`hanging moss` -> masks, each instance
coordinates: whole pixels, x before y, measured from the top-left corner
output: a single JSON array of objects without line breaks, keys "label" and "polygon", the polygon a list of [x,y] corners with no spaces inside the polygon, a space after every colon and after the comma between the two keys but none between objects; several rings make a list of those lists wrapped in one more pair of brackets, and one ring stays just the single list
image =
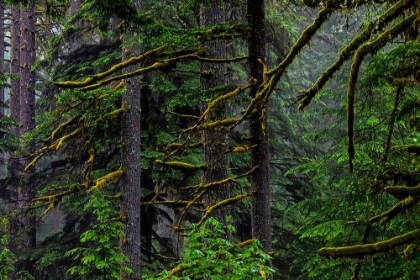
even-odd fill
[{"label": "hanging moss", "polygon": [[328,247],[321,248],[318,252],[318,254],[324,257],[340,258],[341,257],[358,258],[362,258],[366,256],[388,251],[398,246],[410,243],[415,241],[420,238],[420,230],[415,230],[405,234],[394,237],[388,240],[378,242],[373,244],[357,245],[341,247],[334,248]]}]

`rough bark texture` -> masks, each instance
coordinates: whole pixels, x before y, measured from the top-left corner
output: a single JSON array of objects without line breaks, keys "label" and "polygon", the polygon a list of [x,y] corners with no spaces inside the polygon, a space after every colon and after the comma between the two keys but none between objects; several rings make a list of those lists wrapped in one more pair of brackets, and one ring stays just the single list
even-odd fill
[{"label": "rough bark texture", "polygon": [[[123,143],[121,151],[122,163],[124,174],[120,182],[122,198],[121,203],[121,212],[126,218],[125,236],[121,243],[121,252],[129,258],[129,262],[125,264],[133,270],[132,274],[121,273],[121,279],[141,279],[141,268],[140,264],[141,248],[141,184],[140,151],[140,112],[141,108],[140,95],[140,76],[135,76],[125,80],[126,90],[122,98],[122,105],[125,109],[122,119],[122,135]],[[140,46],[136,45],[124,50],[123,55],[123,61],[140,53]],[[130,72],[137,68],[138,65],[129,66],[125,71]],[[133,3],[139,11],[141,2],[140,0],[136,0]]]},{"label": "rough bark texture", "polygon": [[[21,14],[21,21],[20,58],[20,96],[20,107],[21,135],[32,130],[35,126],[35,119],[34,121],[35,112],[34,108],[35,102],[35,71],[31,70],[32,65],[34,64],[36,59],[35,46],[35,2],[31,1],[26,9],[22,9]],[[30,179],[31,172],[29,171],[22,175],[18,193],[19,197],[19,208],[22,214],[21,222],[22,224],[22,253],[36,246],[36,222],[34,213],[28,211],[28,207],[35,196],[35,187]],[[25,150],[25,154],[31,154],[35,149],[34,142]],[[30,162],[24,157],[21,161],[22,167]]]},{"label": "rough bark texture", "polygon": [[[17,236],[18,227],[16,214],[18,197],[18,188],[20,176],[19,170],[21,170],[19,159],[14,155],[13,151],[10,150],[8,164],[8,183],[7,187],[8,193],[8,199],[6,207],[6,211],[9,218],[7,230],[9,237]],[[12,6],[11,11],[11,54],[10,73],[20,75],[20,6]],[[20,79],[11,80],[10,101],[10,117],[16,121],[20,121]],[[17,248],[18,242],[17,238],[10,238],[8,246],[9,249],[12,253],[17,254]],[[13,126],[11,129],[11,133],[17,137],[20,135],[18,126]],[[14,273],[11,273],[9,279],[14,279]]]},{"label": "rough bark texture", "polygon": [[[265,251],[271,251],[271,223],[270,200],[270,185],[269,162],[268,129],[266,112],[267,103],[261,108],[250,119],[250,132],[252,145],[257,145],[251,152],[251,162],[252,166],[258,166],[257,170],[253,174],[251,180],[251,190],[254,192],[252,196],[252,208],[251,212],[252,230],[253,237],[258,238],[262,244]],[[265,7],[264,0],[247,0],[247,12],[248,24],[251,30],[251,33],[248,40],[248,49],[250,76],[257,79],[257,85],[253,86],[250,91],[250,97],[253,98],[257,92],[259,87],[263,82],[263,70],[262,66],[257,59],[265,60],[266,53],[265,34]]]},{"label": "rough bark texture", "polygon": [[[83,26],[80,20],[76,19],[74,21],[73,19],[73,24],[74,28],[71,30],[71,34],[69,34],[69,38],[70,52],[73,52],[80,48],[80,39],[83,27]],[[82,0],[72,0],[70,4],[70,17],[72,17],[76,15],[82,3]]]},{"label": "rough bark texture", "polygon": [[[229,166],[228,157],[225,152],[228,147],[227,131],[223,128],[219,128],[214,130],[207,130],[202,133],[202,142],[204,143],[202,153],[202,162],[208,166],[202,172],[201,180],[203,184],[222,180],[228,177],[228,168]],[[201,75],[200,82],[202,90],[206,90],[226,84],[227,69],[226,64],[202,63],[201,68],[201,72],[207,74]],[[217,0],[212,0],[209,7],[203,7],[201,11],[200,27],[205,27],[213,25],[225,23],[225,12],[224,8],[220,7]],[[207,42],[205,46],[209,58],[226,58],[226,42],[222,40],[218,41]],[[205,197],[206,204],[211,205],[230,197],[230,185],[226,184],[215,189]],[[226,105],[221,105],[212,112],[209,120],[222,119],[226,118]],[[230,208],[228,207],[216,211],[213,215],[216,219],[223,223],[225,222],[226,216],[230,214]],[[211,101],[222,94],[210,94]],[[202,106],[202,112],[206,109]]]}]

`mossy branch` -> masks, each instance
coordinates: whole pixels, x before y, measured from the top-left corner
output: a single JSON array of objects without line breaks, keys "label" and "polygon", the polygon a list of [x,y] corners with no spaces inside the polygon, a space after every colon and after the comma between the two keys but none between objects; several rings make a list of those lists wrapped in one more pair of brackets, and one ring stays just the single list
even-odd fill
[{"label": "mossy branch", "polygon": [[398,145],[391,147],[391,151],[396,150],[402,150],[402,149],[406,150],[410,153],[415,153],[417,156],[420,155],[420,145],[414,144],[407,144],[403,145]]},{"label": "mossy branch", "polygon": [[378,220],[382,220],[379,222],[382,224],[386,222],[407,210],[413,207],[418,204],[420,196],[411,197],[413,196],[408,196],[408,197],[394,205],[392,208],[380,214],[369,219],[369,223],[371,224],[378,221]]},{"label": "mossy branch", "polygon": [[102,79],[112,74],[117,71],[122,69],[130,65],[143,61],[148,58],[156,57],[162,54],[166,47],[162,46],[155,49],[149,51],[139,56],[132,57],[125,61],[117,64],[113,66],[105,72],[100,73],[88,78],[81,82],[68,81],[64,82],[55,82],[54,84],[58,87],[63,89],[70,88],[81,88],[86,87],[93,84]]},{"label": "mossy branch", "polygon": [[409,17],[401,21],[386,31],[373,41],[364,43],[356,52],[351,66],[347,94],[347,126],[348,146],[349,164],[350,172],[353,172],[353,162],[355,154],[354,141],[354,102],[355,98],[356,84],[358,79],[359,69],[362,62],[364,58],[367,54],[376,52],[381,48],[388,42],[399,34],[411,26],[418,15],[414,14]]},{"label": "mossy branch", "polygon": [[206,167],[206,165],[195,165],[183,162],[174,161],[170,162],[165,162],[161,160],[156,160],[155,163],[164,165],[168,166],[173,169],[181,170],[187,172],[193,172],[207,168]]},{"label": "mossy branch", "polygon": [[388,186],[390,187],[385,187],[383,190],[384,192],[389,194],[393,196],[398,199],[402,199],[406,198],[410,196],[415,197],[420,195],[420,186],[413,187],[401,186]]},{"label": "mossy branch", "polygon": [[250,103],[243,114],[241,120],[236,124],[238,124],[259,109],[259,104],[262,108],[268,97],[275,88],[275,87],[285,71],[302,49],[308,44],[315,34],[317,30],[321,27],[324,22],[328,20],[333,11],[332,9],[324,8],[318,14],[313,23],[304,30],[301,35],[296,42],[292,47],[285,59],[276,67],[270,70],[265,70],[263,74],[263,79],[265,82]]},{"label": "mossy branch", "polygon": [[92,182],[93,186],[88,190],[86,191],[89,193],[93,192],[93,191],[102,189],[105,185],[110,183],[116,180],[121,178],[123,176],[123,172],[122,168],[119,168],[119,169],[113,172],[111,172],[104,176],[95,180]]},{"label": "mossy branch", "polygon": [[236,182],[237,179],[248,176],[255,172],[255,171],[258,167],[255,166],[250,170],[242,174],[233,176],[228,178],[217,181],[209,182],[211,183],[203,184],[202,183],[192,186],[185,187],[182,189],[195,189],[193,195],[198,192],[202,190],[216,188],[214,187],[219,187],[232,182]]},{"label": "mossy branch", "polygon": [[324,257],[341,258],[339,257],[361,258],[365,256],[372,255],[379,253],[386,252],[398,246],[414,242],[420,238],[420,230],[418,229],[405,234],[398,236],[392,238],[388,240],[378,242],[373,244],[357,245],[341,247],[326,247],[322,248],[317,252],[320,256]]},{"label": "mossy branch", "polygon": [[226,206],[230,205],[239,201],[251,195],[251,193],[245,193],[247,194],[238,195],[238,196],[226,199],[223,200],[213,205],[207,209],[205,213],[201,219],[197,224],[197,227],[199,227],[204,223],[206,219],[210,217],[210,216],[214,211]]},{"label": "mossy branch", "polygon": [[299,106],[299,110],[303,110],[310,104],[312,100],[315,96],[325,85],[334,74],[337,70],[338,71],[341,67],[352,55],[361,45],[370,39],[377,24],[378,23],[385,25],[400,15],[402,11],[412,6],[415,1],[411,0],[400,0],[381,15],[376,21],[370,22],[368,26],[355,38],[341,51],[338,58],[330,67],[326,69],[310,88],[303,92],[299,97],[301,101]]},{"label": "mossy branch", "polygon": [[[183,207],[187,206],[190,202],[191,201],[181,200],[165,200],[163,201],[157,201],[143,202],[142,205],[166,205],[170,207]],[[196,202],[193,206],[197,206],[202,207],[204,206],[204,204],[200,202]]]}]

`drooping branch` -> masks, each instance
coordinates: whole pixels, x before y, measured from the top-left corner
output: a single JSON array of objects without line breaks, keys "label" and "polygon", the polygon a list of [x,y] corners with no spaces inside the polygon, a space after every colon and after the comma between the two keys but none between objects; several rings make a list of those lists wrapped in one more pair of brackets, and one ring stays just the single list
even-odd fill
[{"label": "drooping branch", "polygon": [[359,69],[362,62],[364,58],[367,54],[376,52],[392,39],[401,33],[412,25],[417,16],[415,13],[392,27],[379,36],[378,38],[372,41],[365,43],[357,50],[352,63],[350,71],[350,75],[348,84],[347,97],[347,126],[348,146],[349,164],[350,172],[353,172],[353,162],[355,153],[354,144],[354,101],[355,97],[356,85],[358,79]]},{"label": "drooping branch", "polygon": [[328,68],[324,71],[321,75],[310,88],[303,92],[299,97],[301,100],[299,107],[300,111],[301,110],[305,109],[310,103],[315,96],[341,67],[353,54],[361,45],[370,39],[373,33],[380,30],[375,30],[379,22],[382,25],[386,25],[397,17],[406,9],[412,6],[416,2],[412,0],[401,0],[386,11],[374,21],[369,23],[362,32],[347,45],[340,53],[337,60]]},{"label": "drooping branch", "polygon": [[391,239],[371,244],[359,245],[348,246],[342,247],[327,247],[321,248],[318,252],[319,256],[326,257],[338,258],[343,257],[356,258],[354,257],[360,258],[366,256],[388,251],[398,246],[410,243],[420,238],[420,230],[418,229],[405,234],[391,238]]},{"label": "drooping branch", "polygon": [[322,26],[322,24],[328,20],[333,11],[332,9],[324,8],[318,14],[313,23],[306,28],[302,33],[298,40],[292,47],[285,59],[276,67],[272,69],[263,72],[264,78],[264,84],[262,84],[260,89],[250,103],[242,116],[241,121],[238,122],[238,124],[245,119],[255,111],[253,110],[258,110],[258,105],[264,104],[264,102],[275,88],[275,87],[287,68],[290,66],[293,61],[299,53],[311,40],[315,34],[318,29]]}]

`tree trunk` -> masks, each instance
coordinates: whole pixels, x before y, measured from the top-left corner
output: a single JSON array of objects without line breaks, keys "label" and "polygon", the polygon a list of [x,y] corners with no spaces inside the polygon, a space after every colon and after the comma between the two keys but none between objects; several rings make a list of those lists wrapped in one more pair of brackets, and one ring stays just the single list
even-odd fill
[{"label": "tree trunk", "polygon": [[[267,104],[264,104],[250,119],[250,128],[251,144],[256,146],[251,152],[251,164],[258,167],[251,177],[252,203],[251,211],[252,231],[253,237],[258,238],[262,244],[265,251],[271,251],[271,223],[270,200],[270,185],[269,162],[268,130],[267,121]],[[265,7],[264,0],[247,0],[247,13],[248,23],[251,33],[248,39],[248,48],[250,76],[258,80],[257,84],[250,89],[250,97],[254,99],[259,87],[263,82],[263,68],[257,59],[265,60],[266,53],[265,34]]]},{"label": "tree trunk", "polygon": [[[122,146],[121,150],[122,166],[124,173],[120,181],[120,185],[122,197],[121,204],[121,212],[126,218],[125,236],[121,241],[121,252],[127,256],[129,260],[125,265],[129,266],[133,271],[131,275],[124,273],[121,274],[121,279],[141,279],[141,273],[140,259],[141,255],[141,178],[140,155],[140,146],[141,142],[140,133],[140,112],[141,108],[140,95],[140,75],[125,79],[125,84],[126,90],[122,97],[122,105],[125,110],[122,116]],[[140,45],[135,45],[123,51],[123,61],[140,53]],[[141,0],[136,0],[132,2],[139,11]],[[134,65],[127,68],[126,72],[134,71],[139,65]],[[125,40],[130,39],[126,36]]]},{"label": "tree trunk", "polygon": [[[20,134],[22,135],[32,130],[35,126],[35,71],[31,70],[36,60],[35,45],[35,1],[30,1],[27,9],[21,9],[20,32],[21,32],[20,47],[20,101],[20,117],[21,125]],[[22,174],[18,195],[19,195],[19,208],[22,214],[21,222],[22,224],[22,252],[26,252],[36,246],[36,225],[35,214],[28,210],[29,205],[35,197],[35,187],[30,179],[31,171]],[[34,143],[30,143],[25,150],[26,155],[34,152],[35,148]],[[29,163],[25,156],[21,161],[22,167]],[[26,261],[25,268],[30,271]]]},{"label": "tree trunk", "polygon": [[[8,193],[8,199],[6,207],[6,212],[9,219],[7,227],[7,232],[10,238],[8,246],[10,251],[17,256],[17,251],[18,241],[16,237],[18,230],[18,220],[16,216],[18,197],[18,190],[20,175],[19,170],[21,170],[19,159],[14,154],[13,150],[9,152],[8,168],[8,183],[7,187]],[[21,8],[15,5],[11,7],[11,52],[10,73],[13,74],[20,75],[20,16]],[[20,79],[15,79],[11,81],[10,98],[10,109],[9,111],[10,117],[16,121],[20,121]],[[19,126],[12,126],[11,133],[16,137],[20,136]],[[12,273],[8,279],[14,279],[14,273]]]},{"label": "tree trunk", "polygon": [[[229,167],[228,157],[225,152],[228,147],[227,131],[223,127],[213,130],[207,130],[202,132],[202,140],[203,144],[202,155],[202,160],[208,167],[202,171],[201,180],[203,184],[222,180],[228,178],[228,165]],[[201,89],[208,90],[217,86],[222,86],[226,84],[227,69],[226,64],[206,63],[201,63],[201,72],[207,74],[202,74],[200,80]],[[201,27],[207,27],[213,25],[225,23],[225,9],[219,6],[217,0],[212,0],[209,7],[203,7],[201,10],[201,15],[200,23]],[[230,184],[225,184],[211,191],[205,198],[206,204],[211,205],[230,197]],[[205,45],[209,58],[226,58],[226,42],[223,40],[208,42]],[[208,120],[224,119],[226,116],[226,105],[224,104],[213,110]],[[217,210],[213,215],[218,220],[224,224],[226,216],[230,215],[230,207]],[[212,94],[208,97],[212,100],[221,95],[222,94]],[[204,112],[206,106],[202,106],[201,112]]]}]

